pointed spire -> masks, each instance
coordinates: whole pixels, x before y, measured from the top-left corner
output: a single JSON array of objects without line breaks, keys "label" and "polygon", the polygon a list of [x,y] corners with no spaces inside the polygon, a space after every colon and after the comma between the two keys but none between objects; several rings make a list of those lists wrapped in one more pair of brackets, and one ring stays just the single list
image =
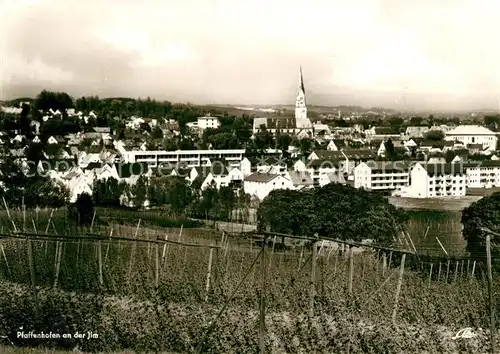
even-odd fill
[{"label": "pointed spire", "polygon": [[299,71],[299,89],[303,91],[305,94],[305,89],[303,81],[302,68],[300,64]]}]

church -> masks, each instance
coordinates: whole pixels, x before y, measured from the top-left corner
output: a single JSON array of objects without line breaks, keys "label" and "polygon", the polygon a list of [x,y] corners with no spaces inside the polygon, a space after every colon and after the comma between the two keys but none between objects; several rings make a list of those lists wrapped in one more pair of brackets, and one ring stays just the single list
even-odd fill
[{"label": "church", "polygon": [[253,125],[253,135],[260,131],[262,126],[265,126],[266,130],[275,136],[277,132],[296,136],[300,139],[313,137],[313,126],[311,121],[307,115],[306,96],[302,72],[302,68],[300,66],[299,73],[299,85],[295,103],[295,117],[293,118],[282,117],[262,118],[254,118]]}]

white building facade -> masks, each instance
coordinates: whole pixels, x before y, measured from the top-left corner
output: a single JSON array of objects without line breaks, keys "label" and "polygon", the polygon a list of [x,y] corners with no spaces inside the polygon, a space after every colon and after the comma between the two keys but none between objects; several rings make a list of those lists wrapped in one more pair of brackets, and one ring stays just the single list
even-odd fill
[{"label": "white building facade", "polygon": [[500,186],[500,161],[493,161],[490,160],[481,162],[464,164],[464,167],[466,175],[466,184],[468,188],[490,188]]},{"label": "white building facade", "polygon": [[474,144],[482,144],[484,149],[488,149],[492,151],[496,150],[497,142],[497,137],[496,133],[484,127],[476,125],[461,125],[445,133],[445,140],[452,141],[457,140],[461,142],[465,145]]},{"label": "white building facade", "polygon": [[210,159],[225,159],[231,167],[239,167],[244,157],[245,151],[244,149],[229,149],[225,150],[187,150],[165,151],[130,151],[122,152],[124,162],[129,163],[143,162],[155,167],[164,164],[176,165],[185,164],[187,168],[202,166],[206,165]]},{"label": "white building facade", "polygon": [[281,175],[275,174],[253,173],[252,175],[245,177],[243,187],[245,194],[249,194],[250,196],[258,198],[261,202],[272,190],[281,189],[295,189],[292,181]]},{"label": "white building facade", "polygon": [[380,161],[371,161],[367,162],[362,162],[354,168],[354,187],[375,191],[387,191],[392,190],[398,191],[403,189],[409,185],[409,163],[405,161],[396,161],[392,162]]},{"label": "white building facade", "polygon": [[466,196],[466,176],[463,164],[436,164],[416,163],[411,170],[410,175],[410,186],[402,192],[401,196],[412,198],[431,198],[454,197]]}]

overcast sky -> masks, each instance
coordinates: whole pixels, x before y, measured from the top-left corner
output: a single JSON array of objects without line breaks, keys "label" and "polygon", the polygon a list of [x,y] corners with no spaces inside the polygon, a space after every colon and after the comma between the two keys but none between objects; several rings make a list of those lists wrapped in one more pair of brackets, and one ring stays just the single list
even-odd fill
[{"label": "overcast sky", "polygon": [[456,109],[498,108],[500,98],[500,0],[174,0],[58,0],[50,1],[0,0],[0,99],[35,95],[43,89],[65,91],[74,96],[84,95],[146,97],[177,102],[246,104],[293,104],[298,82],[298,67],[302,65],[309,104],[382,106],[395,108]]}]

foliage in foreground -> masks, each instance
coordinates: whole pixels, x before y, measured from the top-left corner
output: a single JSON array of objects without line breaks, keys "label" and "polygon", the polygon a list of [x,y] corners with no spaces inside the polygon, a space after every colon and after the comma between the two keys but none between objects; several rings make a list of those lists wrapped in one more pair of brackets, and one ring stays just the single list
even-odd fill
[{"label": "foliage in foreground", "polygon": [[[40,346],[71,349],[77,346],[84,351],[96,352],[122,349],[147,350],[168,350],[180,352],[192,352],[203,336],[209,322],[219,309],[212,306],[188,305],[154,301],[137,301],[132,298],[112,297],[64,292],[60,290],[40,289],[38,298],[42,316],[37,320],[29,287],[4,283],[0,287],[0,306],[3,310],[0,316],[0,334],[6,336],[14,345],[27,346]],[[480,330],[476,331],[478,336],[471,339],[453,340],[454,331],[440,325],[418,326],[394,326],[386,324],[379,325],[365,320],[358,314],[347,315],[325,314],[317,315],[311,322],[305,315],[293,316],[286,312],[272,312],[267,314],[266,323],[267,327],[266,348],[268,352],[277,353],[303,352],[336,353],[356,352],[369,353],[455,353],[460,352],[483,353],[489,350],[487,332]],[[255,353],[258,349],[258,310],[232,306],[216,325],[212,333],[201,347],[203,353]],[[21,327],[24,332],[81,333],[94,332],[99,338],[85,339],[47,339],[41,340],[17,338],[16,331]]]},{"label": "foliage in foreground", "polygon": [[[486,250],[486,233],[481,228],[487,228],[495,232],[500,233],[500,192],[496,192],[473,203],[468,207],[463,210],[461,222],[464,226],[463,231],[463,235],[467,243],[467,250],[474,259],[485,260]],[[493,262],[493,267],[499,270],[500,266],[498,262],[494,262],[500,257],[500,252],[498,246],[500,245],[498,237],[492,237],[492,246],[491,251]]]},{"label": "foliage in foreground", "polygon": [[372,239],[383,244],[390,244],[397,239],[403,224],[407,219],[404,212],[389,203],[387,199],[379,194],[336,183],[332,183],[322,187],[309,191],[273,190],[260,205],[257,214],[258,228],[263,231],[266,226],[270,226],[272,231],[292,234],[329,236],[345,240],[350,239],[357,241],[364,239]]}]

